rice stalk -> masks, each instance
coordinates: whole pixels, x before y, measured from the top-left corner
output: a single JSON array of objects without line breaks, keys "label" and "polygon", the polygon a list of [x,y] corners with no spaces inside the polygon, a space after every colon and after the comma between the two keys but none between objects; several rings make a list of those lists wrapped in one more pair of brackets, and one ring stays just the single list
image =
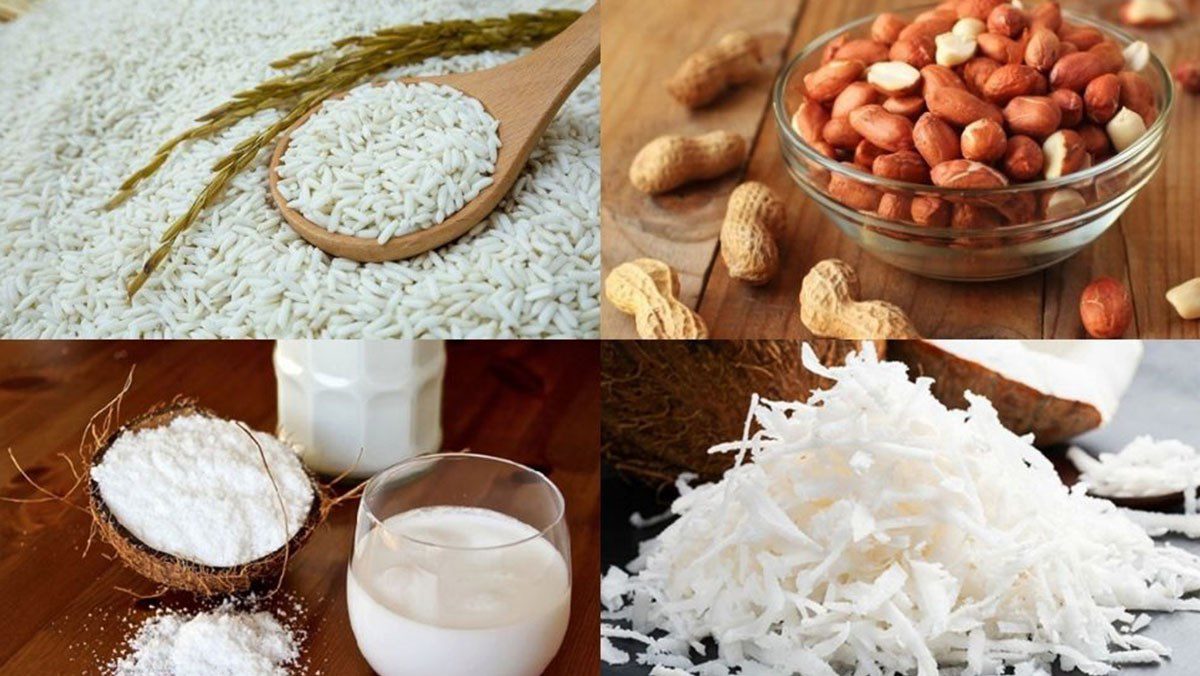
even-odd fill
[{"label": "rice stalk", "polygon": [[485,19],[450,21],[390,27],[369,34],[339,39],[326,49],[297,52],[269,64],[277,70],[296,70],[267,80],[252,88],[235,93],[229,101],[198,117],[197,125],[164,142],[147,164],[131,174],[103,208],[110,211],[128,199],[142,182],[151,177],[183,142],[210,136],[266,109],[286,111],[281,119],[260,132],[239,142],[232,151],[212,167],[213,176],[186,212],[175,221],[160,238],[160,243],[126,287],[131,300],[170,253],[178,237],[188,229],[205,209],[213,205],[233,178],[252,163],[276,138],[321,101],[392,68],[418,63],[433,57],[445,57],[534,46],[555,36],[578,18],[581,12],[566,10],[546,10]]}]

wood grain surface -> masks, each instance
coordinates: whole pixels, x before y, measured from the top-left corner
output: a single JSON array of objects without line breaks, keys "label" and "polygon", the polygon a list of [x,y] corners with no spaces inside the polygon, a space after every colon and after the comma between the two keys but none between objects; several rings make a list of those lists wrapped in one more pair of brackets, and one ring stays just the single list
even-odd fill
[{"label": "wood grain surface", "polygon": [[[565,494],[572,542],[573,590],[571,622],[564,645],[546,673],[572,676],[598,673],[599,439],[598,347],[594,342],[480,342],[449,344],[443,412],[446,449],[462,449],[508,457],[545,471]],[[36,482],[62,492],[73,483],[69,466],[57,454],[75,454],[87,419],[119,390],[131,366],[137,365],[134,386],[124,400],[122,420],[181,393],[193,397],[223,416],[239,419],[258,429],[274,430],[276,405],[270,342],[38,342],[0,341],[0,497],[22,499],[39,497],[8,458],[8,451]],[[151,594],[155,586],[124,567],[102,541],[88,542],[89,516],[58,503],[0,503],[0,641],[0,674],[94,674],[112,660],[155,604],[178,610],[200,607],[188,594],[171,594],[154,603],[136,600],[118,587]],[[370,674],[370,669],[358,653],[345,610],[344,583],[357,501],[340,505],[295,558],[284,581],[283,592],[266,603],[294,617],[306,634],[301,661],[310,674]],[[291,608],[296,601],[305,609],[299,616]]]},{"label": "wood grain surface", "polygon": [[[603,17],[605,77],[602,83],[602,225],[604,274],[622,262],[644,256],[662,259],[680,272],[684,302],[701,312],[714,338],[787,338],[811,336],[799,320],[797,298],[802,278],[814,263],[830,257],[841,258],[857,268],[865,297],[891,300],[906,309],[923,335],[933,337],[1083,338],[1077,301],[1086,283],[1104,274],[1126,282],[1134,299],[1135,319],[1127,337],[1200,337],[1200,322],[1182,321],[1164,299],[1165,290],[1200,274],[1200,213],[1196,183],[1200,176],[1200,97],[1178,95],[1164,164],[1114,227],[1068,261],[1024,278],[992,283],[951,283],[922,278],[878,262],[842,236],[785,172],[771,110],[769,87],[783,55],[772,53],[771,73],[707,108],[691,114],[667,95],[662,83],[689,53],[734,29],[785,33],[788,59],[816,37],[863,15],[928,3],[887,0],[766,0],[762,2],[665,0],[651,4],[628,0],[605,0]],[[750,159],[742,172],[653,199],[635,192],[626,175],[631,158],[644,143],[663,133],[695,133],[719,128],[746,134],[753,141]],[[788,205],[788,228],[781,240],[782,271],[772,283],[757,289],[730,278],[717,250],[717,237],[729,192],[742,180],[760,180],[778,191]],[[1182,56],[1200,56],[1200,19],[1194,12],[1173,28],[1135,31],[1169,66]],[[607,338],[636,338],[632,320],[603,300],[602,335]],[[1068,0],[1062,5],[1079,13],[1112,17],[1119,2]]]}]

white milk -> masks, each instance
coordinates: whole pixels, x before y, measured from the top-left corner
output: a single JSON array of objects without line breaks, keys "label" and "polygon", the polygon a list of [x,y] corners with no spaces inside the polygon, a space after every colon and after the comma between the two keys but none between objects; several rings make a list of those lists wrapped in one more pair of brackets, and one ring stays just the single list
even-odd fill
[{"label": "white milk", "polygon": [[[567,564],[557,549],[529,525],[491,510],[462,507],[429,507],[402,513],[387,519],[356,542],[354,558],[348,574],[347,593],[351,625],[361,652],[375,671],[384,676],[535,676],[541,673],[557,651],[563,639],[569,620],[570,585]],[[526,538],[533,539],[506,547],[496,547]],[[435,547],[414,543],[413,539],[442,546]]]}]

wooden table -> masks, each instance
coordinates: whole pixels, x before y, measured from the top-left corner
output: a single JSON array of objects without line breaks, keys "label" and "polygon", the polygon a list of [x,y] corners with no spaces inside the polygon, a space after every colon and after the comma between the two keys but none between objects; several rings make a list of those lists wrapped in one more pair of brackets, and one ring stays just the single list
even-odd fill
[{"label": "wooden table", "polygon": [[[598,674],[599,428],[598,346],[592,342],[532,342],[450,343],[444,405],[445,449],[470,449],[511,458],[545,471],[565,494],[571,533],[574,583],[571,622],[564,645],[546,674]],[[270,342],[36,342],[0,341],[0,497],[36,498],[7,456],[8,449],[33,479],[55,491],[65,491],[72,482],[69,467],[56,454],[74,454],[87,419],[118,391],[132,365],[137,364],[135,385],[124,400],[123,419],[178,394],[193,396],[222,415],[242,420],[258,429],[274,430],[276,405]],[[92,673],[115,657],[152,606],[116,588],[152,593],[155,586],[123,566],[104,542],[94,541],[85,556],[90,517],[58,503],[24,504],[0,501],[0,594],[4,631],[0,636],[0,673],[45,674]],[[284,582],[284,596],[300,601],[305,610],[297,622],[307,634],[301,658],[309,673],[367,674],[371,671],[356,649],[345,607],[344,581],[357,501],[341,504],[293,561]],[[171,594],[160,603],[175,610],[197,607],[187,594]],[[277,597],[267,604],[289,609],[292,603]]]},{"label": "wooden table", "polygon": [[[1136,316],[1128,337],[1200,337],[1200,322],[1183,322],[1164,299],[1166,289],[1200,274],[1200,210],[1197,206],[1200,157],[1200,97],[1182,95],[1177,99],[1165,163],[1115,227],[1068,261],[1024,278],[994,283],[949,283],[921,278],[876,261],[839,233],[785,172],[770,106],[770,90],[776,70],[814,38],[853,19],[876,12],[926,3],[889,0],[774,0],[697,2],[693,0],[605,0],[603,9],[602,156],[603,185],[602,206],[603,274],[625,261],[644,256],[662,259],[680,272],[683,301],[700,312],[714,337],[785,338],[810,336],[799,320],[797,297],[803,277],[815,262],[836,256],[857,268],[865,297],[890,300],[905,308],[924,335],[932,337],[1076,338],[1084,335],[1076,310],[1083,287],[1097,276],[1108,275],[1124,281],[1133,295]],[[727,128],[752,140],[750,161],[740,173],[651,199],[633,189],[626,174],[631,160],[644,143],[661,134],[694,134]],[[778,191],[788,204],[788,229],[781,241],[782,273],[765,288],[753,288],[730,278],[718,253],[717,238],[729,192],[743,180],[760,180]],[[691,113],[668,96],[662,84],[689,53],[734,29],[779,35],[778,46],[770,55],[770,73],[706,109]],[[1173,29],[1137,32],[1169,65],[1182,55],[1200,56],[1200,19],[1193,17]],[[632,320],[604,300],[601,335],[608,338],[636,338]],[[1062,3],[1083,12],[1110,14],[1119,2],[1072,0]]]}]

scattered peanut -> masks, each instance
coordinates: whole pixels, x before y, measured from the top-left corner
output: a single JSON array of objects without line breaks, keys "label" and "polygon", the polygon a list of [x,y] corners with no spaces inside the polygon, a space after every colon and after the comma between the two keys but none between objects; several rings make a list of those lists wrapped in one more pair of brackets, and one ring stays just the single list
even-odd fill
[{"label": "scattered peanut", "polygon": [[689,308],[678,300],[680,284],[677,274],[662,261],[646,258],[622,264],[611,271],[605,282],[606,297],[621,311],[634,316],[636,329],[642,339],[707,339],[708,331],[703,320]]},{"label": "scattered peanut", "polygon": [[693,181],[713,179],[733,170],[742,164],[747,152],[746,142],[741,136],[725,131],[715,131],[696,137],[664,136],[651,141],[635,156],[629,172],[631,182],[639,191],[652,195],[669,191]]},{"label": "scattered peanut", "polygon": [[1080,314],[1082,323],[1088,334],[1095,338],[1120,338],[1127,330],[1132,320],[1133,310],[1132,301],[1124,285],[1110,277],[1099,277],[1084,289],[1080,302]]},{"label": "scattered peanut", "polygon": [[1195,278],[1179,285],[1169,290],[1166,295],[1168,301],[1182,318],[1187,320],[1200,319],[1200,278]]},{"label": "scattered peanut", "polygon": [[801,320],[812,333],[818,336],[850,340],[873,339],[905,339],[918,338],[919,334],[903,311],[893,304],[882,301],[858,301],[859,283],[855,272],[847,263],[836,259],[827,259],[816,264],[804,278],[799,298]]},{"label": "scattered peanut", "polygon": [[760,43],[755,36],[739,31],[724,36],[717,44],[704,48],[688,57],[668,81],[667,86],[669,93],[681,103],[690,108],[698,108],[713,102],[728,89],[752,80],[762,72],[762,59]]},{"label": "scattered peanut", "polygon": [[730,197],[725,218],[720,233],[720,250],[731,277],[756,285],[765,284],[775,276],[779,267],[779,254],[776,239],[782,232],[785,222],[785,206],[770,188],[760,182],[746,182],[735,189]]},{"label": "scattered peanut", "polygon": [[1191,59],[1178,62],[1173,70],[1173,74],[1175,78],[1185,90],[1192,94],[1200,94],[1200,59]]},{"label": "scattered peanut", "polygon": [[1138,27],[1156,27],[1168,25],[1175,22],[1178,17],[1178,12],[1169,0],[1127,0],[1121,7],[1119,11],[1120,20],[1127,25]]}]

